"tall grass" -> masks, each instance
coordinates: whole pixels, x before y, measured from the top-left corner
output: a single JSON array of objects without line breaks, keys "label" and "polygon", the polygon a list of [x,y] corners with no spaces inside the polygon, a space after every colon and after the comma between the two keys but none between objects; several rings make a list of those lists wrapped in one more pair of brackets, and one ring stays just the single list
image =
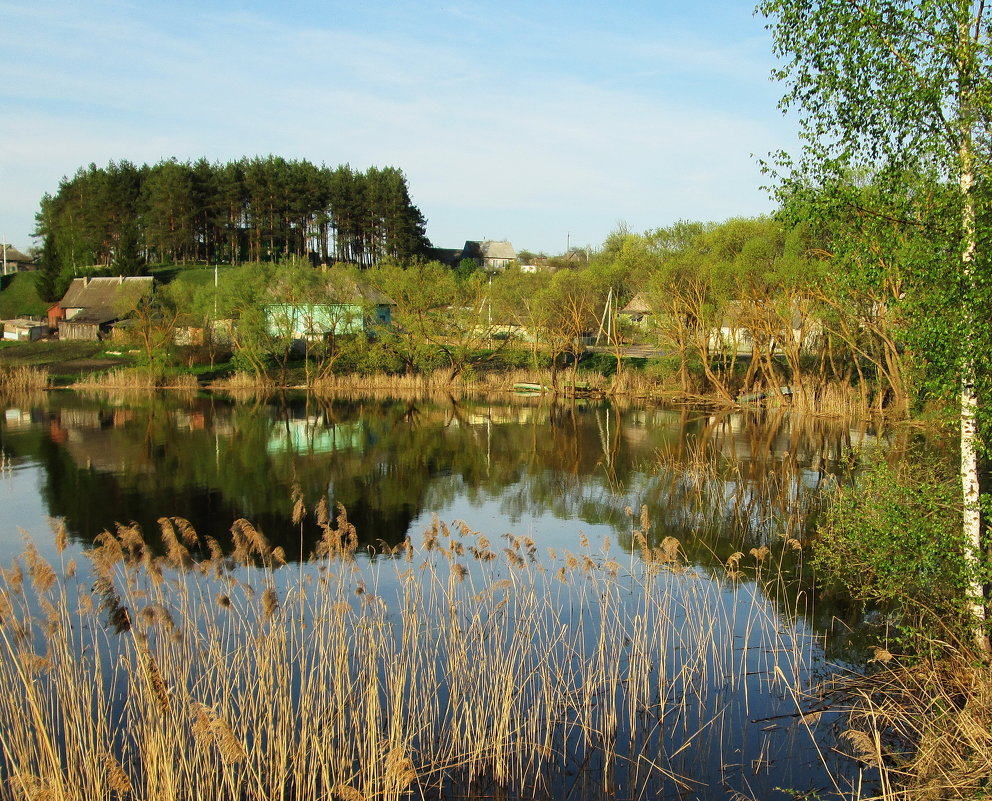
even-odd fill
[{"label": "tall grass", "polygon": [[[318,392],[330,393],[339,390],[379,391],[386,390],[405,393],[416,392],[429,393],[443,391],[453,395],[471,392],[511,391],[517,383],[537,384],[550,388],[552,384],[550,370],[492,370],[476,373],[471,371],[458,373],[442,368],[431,372],[410,374],[334,374],[323,377],[314,383],[313,389]],[[559,373],[559,386],[564,387],[567,382],[564,373]],[[603,384],[601,375],[592,377]]]},{"label": "tall grass", "polygon": [[877,797],[890,801],[934,801],[940,799],[977,799],[987,797],[992,767],[992,666],[965,643],[942,641],[942,656],[918,660],[902,658],[881,647],[875,647],[875,669],[857,681],[836,682],[835,691],[850,709],[838,743],[840,749],[863,766],[864,776],[880,776]]},{"label": "tall grass", "polygon": [[377,373],[373,374],[355,374],[351,373],[331,374],[320,378],[313,383],[311,389],[318,394],[330,394],[339,390],[372,392],[386,390],[404,393],[427,393],[439,391],[459,392],[467,387],[465,382],[458,380],[451,370],[439,369],[431,372],[410,374]]},{"label": "tall grass", "polygon": [[233,392],[254,392],[258,391],[269,392],[275,388],[274,383],[267,377],[254,373],[239,371],[228,376],[217,379],[210,384],[210,388]]},{"label": "tall grass", "polygon": [[169,389],[185,391],[195,391],[200,388],[197,378],[190,374],[179,374],[167,376],[159,376],[146,368],[118,368],[103,372],[87,374],[75,382],[74,387],[79,389],[104,390],[144,391],[155,389]]},{"label": "tall grass", "polygon": [[863,388],[856,388],[845,382],[825,382],[793,388],[793,393],[788,399],[788,405],[797,411],[812,415],[834,417],[848,419],[871,419],[872,411]]},{"label": "tall grass", "polygon": [[0,395],[7,396],[21,395],[41,392],[49,387],[49,376],[46,370],[28,366],[16,367],[10,367],[0,366]]},{"label": "tall grass", "polygon": [[632,518],[632,555],[591,548],[583,538],[575,553],[540,553],[531,538],[507,535],[496,543],[462,523],[451,527],[435,519],[421,540],[369,557],[356,552],[357,537],[342,508],[334,521],[322,502],[310,518],[297,495],[293,523],[318,526],[320,538],[309,562],[291,565],[246,519],[232,525],[233,555],[177,517],[160,519],[165,555],[156,555],[135,525],[103,533],[81,566],[66,558],[53,567],[30,545],[0,579],[0,765],[10,793],[24,799],[355,799],[418,797],[479,791],[557,797],[612,797],[620,786],[632,797],[703,792],[699,761],[717,772],[733,772],[743,756],[725,736],[747,722],[755,678],[788,703],[800,693],[813,640],[794,624],[802,609],[773,610],[755,590],[744,612],[727,598],[744,569],[769,582],[766,554],[734,555],[724,577],[708,580],[689,565],[674,537],[653,545],[646,512]]}]

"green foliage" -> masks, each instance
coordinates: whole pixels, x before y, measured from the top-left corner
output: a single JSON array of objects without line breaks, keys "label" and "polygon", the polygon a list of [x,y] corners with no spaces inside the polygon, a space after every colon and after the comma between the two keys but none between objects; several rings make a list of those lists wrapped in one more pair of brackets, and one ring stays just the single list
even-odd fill
[{"label": "green foliage", "polygon": [[362,173],[345,166],[331,169],[305,161],[289,161],[272,155],[214,165],[203,159],[193,163],[167,159],[153,166],[111,162],[105,169],[92,164],[63,179],[54,195],[44,196],[37,218],[37,235],[48,238],[55,261],[71,273],[88,266],[113,267],[119,274],[135,274],[145,262],[158,263],[273,261],[297,256],[327,263],[336,260],[368,266],[389,259],[408,260],[422,254],[428,246],[423,215],[411,201],[405,175],[395,167],[371,168]]},{"label": "green foliage", "polygon": [[39,296],[47,302],[54,302],[63,297],[69,285],[68,276],[64,276],[60,260],[53,235],[49,234],[44,237],[39,263],[40,270],[37,288]]},{"label": "green foliage", "polygon": [[42,298],[39,291],[42,275],[36,272],[24,272],[5,277],[0,284],[0,319],[10,319],[21,316],[44,316],[48,305]]},{"label": "green foliage", "polygon": [[465,280],[475,273],[479,272],[481,269],[478,263],[475,259],[467,258],[463,258],[455,269],[455,273],[459,280]]},{"label": "green foliage", "polygon": [[494,362],[493,367],[499,369],[511,370],[520,369],[526,369],[532,363],[531,354],[524,350],[514,347],[507,347],[500,353],[498,358]]},{"label": "green foliage", "polygon": [[583,372],[595,373],[607,377],[611,377],[616,374],[617,368],[617,362],[614,354],[597,352],[588,355],[580,360],[579,365],[579,370]]},{"label": "green foliage", "polygon": [[[913,342],[931,393],[957,399],[960,438],[961,524],[965,533],[947,558],[963,558],[976,574],[988,563],[988,539],[979,514],[980,480],[978,454],[992,422],[986,400],[992,392],[992,339],[988,322],[992,309],[992,229],[989,225],[988,115],[992,98],[992,58],[989,11],[984,2],[924,0],[866,0],[856,3],[812,0],[762,0],[758,10],[771,18],[780,78],[789,84],[782,105],[798,109],[803,151],[797,162],[781,156],[777,165],[782,193],[814,195],[822,188],[867,186],[854,197],[868,202],[853,208],[855,230],[864,225],[857,242],[854,264],[865,262],[894,285],[873,302],[884,309],[908,298],[908,341]],[[991,653],[985,611],[977,602],[986,590],[973,575],[974,583],[966,588],[959,580],[942,586],[972,598],[974,642],[987,658]],[[898,343],[889,343],[887,353],[898,353]]]},{"label": "green foliage", "polygon": [[135,221],[130,221],[122,225],[114,251],[111,267],[113,272],[122,276],[133,276],[140,275],[144,269],[146,260],[141,249],[139,232]]},{"label": "green foliage", "polygon": [[370,342],[363,337],[357,337],[352,342],[352,346],[345,349],[335,367],[335,374],[346,374],[373,375],[377,374],[396,375],[404,373],[405,363],[388,344],[377,339]]},{"label": "green foliage", "polygon": [[992,93],[992,54],[987,7],[970,2],[942,3],[931,0],[873,0],[861,4],[799,0],[763,0],[758,9],[770,18],[781,68],[777,76],[789,84],[782,105],[798,110],[804,151],[796,161],[780,153],[772,170],[779,178],[780,197],[787,205],[799,201],[804,217],[815,216],[827,250],[838,260],[842,288],[871,308],[884,308],[896,324],[901,343],[916,357],[916,375],[890,375],[895,382],[913,383],[929,396],[953,397],[960,391],[962,374],[972,374],[979,397],[992,392],[992,336],[984,322],[992,311],[992,280],[989,275],[990,217],[986,121]]},{"label": "green foliage", "polygon": [[900,626],[907,635],[925,633],[934,636],[946,636],[939,626],[960,627],[955,634],[964,634],[966,617],[963,602],[970,576],[964,553],[964,536],[961,529],[959,492],[949,472],[922,460],[904,460],[895,468],[878,455],[866,462],[851,485],[839,487],[830,500],[814,541],[812,561],[820,585],[866,604],[876,605],[901,613]]},{"label": "green foliage", "polygon": [[234,350],[230,360],[233,372],[241,372],[251,374],[263,374],[268,370],[277,366],[274,360],[269,354],[241,347]]}]

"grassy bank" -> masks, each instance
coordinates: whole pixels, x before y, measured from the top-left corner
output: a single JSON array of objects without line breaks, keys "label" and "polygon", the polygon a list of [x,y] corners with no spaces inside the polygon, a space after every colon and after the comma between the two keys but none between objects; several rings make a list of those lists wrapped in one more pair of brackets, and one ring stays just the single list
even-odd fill
[{"label": "grassy bank", "polygon": [[25,316],[43,316],[47,313],[48,304],[39,297],[37,288],[40,274],[32,271],[3,276],[0,280],[0,319],[12,319]]},{"label": "grassy bank", "polygon": [[876,652],[872,674],[839,692],[851,709],[842,737],[847,750],[870,770],[881,776],[881,798],[905,801],[942,801],[946,799],[988,799],[992,775],[992,666],[962,644],[949,645],[941,642],[943,655],[936,659],[901,658],[880,647]]},{"label": "grassy bank", "polygon": [[0,368],[30,368],[47,373],[51,384],[58,386],[70,385],[82,376],[117,369],[134,363],[134,357],[122,352],[120,348],[108,348],[105,343],[86,341],[62,341],[54,340],[27,343],[11,342],[0,343]]}]

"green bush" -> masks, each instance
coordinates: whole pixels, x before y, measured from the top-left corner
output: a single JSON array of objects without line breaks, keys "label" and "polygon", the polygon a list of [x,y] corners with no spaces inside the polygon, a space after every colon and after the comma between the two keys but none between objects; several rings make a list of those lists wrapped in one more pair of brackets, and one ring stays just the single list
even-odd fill
[{"label": "green bush", "polygon": [[645,368],[646,374],[662,383],[666,383],[677,377],[681,363],[679,357],[675,355],[669,356],[660,356],[649,359]]},{"label": "green bush", "polygon": [[[681,359],[676,355],[669,355],[655,357],[648,359],[644,369],[646,375],[661,386],[668,387],[679,387],[680,383]],[[689,376],[689,391],[703,394],[707,385],[704,371],[701,363],[698,359],[690,358],[687,364],[687,368]]]},{"label": "green bush", "polygon": [[[531,351],[525,349],[508,347],[501,351],[493,362],[493,370],[529,369],[533,364],[533,355]],[[543,361],[547,362],[546,354],[541,353],[538,357],[543,357]]]},{"label": "green bush", "polygon": [[582,358],[579,364],[579,370],[583,372],[599,374],[605,377],[612,377],[616,372],[616,356],[610,353],[595,352]]},{"label": "green bush", "polygon": [[960,494],[950,469],[942,473],[936,465],[918,460],[891,466],[879,456],[868,461],[857,473],[853,485],[840,487],[829,501],[814,542],[812,561],[820,586],[866,604],[874,604],[893,614],[904,634],[913,637],[920,634],[946,636],[945,626],[963,635],[968,624],[965,604],[970,575],[964,557]]}]

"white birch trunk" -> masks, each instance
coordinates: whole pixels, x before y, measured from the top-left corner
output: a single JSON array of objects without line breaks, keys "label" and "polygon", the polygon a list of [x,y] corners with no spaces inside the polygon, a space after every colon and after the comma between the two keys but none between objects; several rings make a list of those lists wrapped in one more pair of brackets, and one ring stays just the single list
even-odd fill
[{"label": "white birch trunk", "polygon": [[[978,459],[976,450],[978,401],[974,386],[973,365],[968,363],[962,376],[961,397],[961,460],[960,473],[963,495],[963,530],[965,538],[966,560],[970,569],[976,575],[983,559],[982,539],[981,535],[982,525],[979,503]],[[989,655],[992,651],[987,631],[986,609],[983,583],[976,577],[971,580],[969,587],[969,604],[971,612],[975,619],[974,642],[982,654]]]},{"label": "white birch trunk", "polygon": [[988,634],[984,588],[979,573],[984,559],[980,505],[979,467],[977,450],[978,430],[977,420],[978,408],[974,355],[973,327],[975,323],[971,301],[974,278],[973,270],[977,244],[975,203],[972,191],[974,184],[972,142],[969,128],[963,134],[960,146],[961,167],[960,186],[963,198],[962,221],[963,244],[962,261],[963,280],[967,294],[963,312],[965,317],[960,399],[960,471],[963,505],[963,530],[965,546],[965,560],[972,574],[969,584],[968,597],[969,608],[974,618],[974,640],[979,652],[988,657],[992,651]]}]

